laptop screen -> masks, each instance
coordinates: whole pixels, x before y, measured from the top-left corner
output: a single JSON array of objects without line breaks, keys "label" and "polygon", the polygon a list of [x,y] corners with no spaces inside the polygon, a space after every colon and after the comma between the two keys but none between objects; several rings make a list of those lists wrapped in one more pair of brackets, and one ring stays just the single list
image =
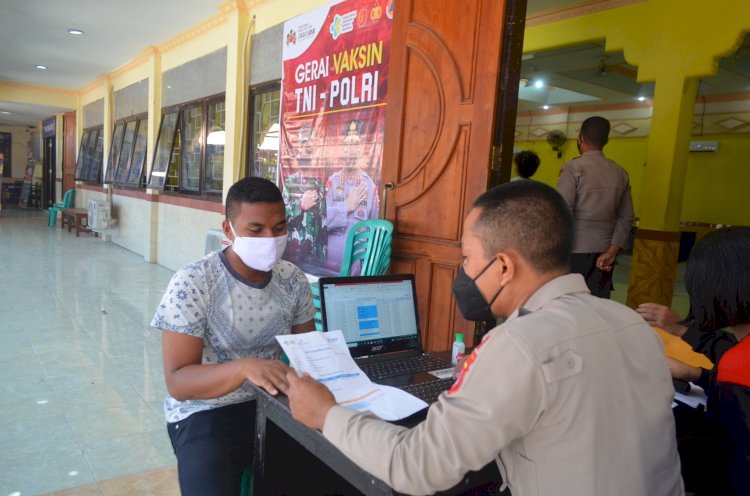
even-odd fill
[{"label": "laptop screen", "polygon": [[319,282],[321,301],[321,311],[324,330],[341,330],[354,357],[358,357],[396,351],[419,349],[419,324],[413,274],[397,275],[320,278]]}]

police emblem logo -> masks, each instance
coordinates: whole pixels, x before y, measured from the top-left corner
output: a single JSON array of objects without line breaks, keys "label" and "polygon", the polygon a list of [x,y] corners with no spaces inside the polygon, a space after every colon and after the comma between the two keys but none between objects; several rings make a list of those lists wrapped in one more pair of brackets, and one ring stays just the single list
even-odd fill
[{"label": "police emblem logo", "polygon": [[343,187],[339,186],[338,186],[334,189],[333,200],[334,201],[338,202],[346,200],[345,199],[345,191]]}]

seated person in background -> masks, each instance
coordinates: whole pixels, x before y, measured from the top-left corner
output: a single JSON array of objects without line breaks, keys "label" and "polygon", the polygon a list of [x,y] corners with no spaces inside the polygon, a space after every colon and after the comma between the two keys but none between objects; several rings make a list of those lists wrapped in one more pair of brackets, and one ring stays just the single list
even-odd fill
[{"label": "seated person in background", "polygon": [[279,351],[274,335],[313,330],[314,308],[309,284],[303,272],[292,264],[280,259],[287,241],[285,208],[280,190],[269,180],[249,176],[230,187],[226,201],[226,218],[222,224],[224,233],[232,244],[223,251],[217,251],[175,272],[150,325],[162,330],[163,358],[166,383],[169,394],[164,403],[168,431],[177,460],[180,487],[182,495],[240,495],[242,473],[252,460],[255,404],[249,381],[273,394],[286,388],[287,366],[277,360]]},{"label": "seated person in background", "polygon": [[[719,461],[720,471],[712,473],[713,485],[710,495],[750,495],[750,339],[746,339],[750,331],[750,227],[731,227],[712,232],[695,245],[688,260],[685,275],[685,286],[690,299],[690,311],[687,319],[697,330],[712,333],[721,332],[721,328],[730,328],[738,343],[726,349],[725,344],[713,348],[724,351],[715,361],[715,366],[709,383],[707,413],[715,435],[715,452],[707,456]],[[702,370],[684,365],[671,371],[678,378],[685,380],[698,380]]]},{"label": "seated person in background", "polygon": [[671,405],[673,390],[658,336],[636,313],[621,304],[591,296],[581,275],[568,273],[573,232],[571,214],[562,197],[553,188],[536,181],[516,181],[497,186],[481,195],[468,215],[461,240],[463,263],[452,289],[464,318],[482,322],[503,315],[508,320],[491,330],[466,360],[454,386],[428,409],[426,420],[410,430],[338,405],[325,386],[291,371],[288,376],[290,405],[293,417],[316,429],[356,463],[400,492],[426,494],[454,486],[468,470],[478,470],[494,460],[514,496],[567,494],[579,496],[624,495],[683,495]]},{"label": "seated person in background", "polygon": [[514,158],[517,176],[512,179],[512,181],[526,179],[530,179],[536,172],[540,164],[540,160],[537,154],[532,151],[520,151]]}]

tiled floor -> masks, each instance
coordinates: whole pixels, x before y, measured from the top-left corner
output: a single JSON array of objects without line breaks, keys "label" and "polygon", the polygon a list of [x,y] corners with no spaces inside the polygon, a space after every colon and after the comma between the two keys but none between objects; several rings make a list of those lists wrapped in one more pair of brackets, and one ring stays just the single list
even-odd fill
[{"label": "tiled floor", "polygon": [[40,494],[70,488],[55,494],[98,495],[179,494],[176,483],[175,461],[165,429],[161,404],[165,394],[159,332],[149,327],[150,318],[173,272],[145,261],[141,256],[83,233],[80,238],[59,228],[48,228],[46,211],[11,209],[0,212],[0,402],[0,496]]},{"label": "tiled floor", "polygon": [[[58,227],[48,229],[46,211],[11,209],[0,212],[0,402],[0,496],[26,496],[53,492],[57,495],[177,495],[175,461],[165,430],[161,404],[165,394],[159,332],[147,325],[173,272],[117,246],[83,233],[79,239]],[[616,270],[614,300],[625,302],[630,257],[621,256]],[[680,314],[688,310],[680,273],[673,303]]]}]

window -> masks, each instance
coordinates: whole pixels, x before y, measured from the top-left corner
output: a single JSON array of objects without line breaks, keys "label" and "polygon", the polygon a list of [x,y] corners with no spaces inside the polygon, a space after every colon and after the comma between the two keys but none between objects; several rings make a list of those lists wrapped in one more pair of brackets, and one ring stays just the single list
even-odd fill
[{"label": "window", "polygon": [[103,126],[98,127],[85,130],[82,137],[74,176],[74,180],[100,183],[103,156]]},{"label": "window", "polygon": [[214,198],[220,198],[223,186],[225,127],[225,106],[224,97],[220,96],[183,104],[177,107],[167,109],[163,112],[151,176],[148,183],[150,188]]},{"label": "window", "polygon": [[146,114],[125,119],[115,124],[112,145],[105,182],[110,182],[117,186],[124,187],[140,187],[141,185],[143,167],[146,154],[148,124]]},{"label": "window", "polygon": [[253,91],[252,102],[253,107],[252,118],[252,129],[250,155],[251,175],[265,178],[276,182],[278,164],[279,130],[280,89],[278,83],[272,86],[259,89]]}]

